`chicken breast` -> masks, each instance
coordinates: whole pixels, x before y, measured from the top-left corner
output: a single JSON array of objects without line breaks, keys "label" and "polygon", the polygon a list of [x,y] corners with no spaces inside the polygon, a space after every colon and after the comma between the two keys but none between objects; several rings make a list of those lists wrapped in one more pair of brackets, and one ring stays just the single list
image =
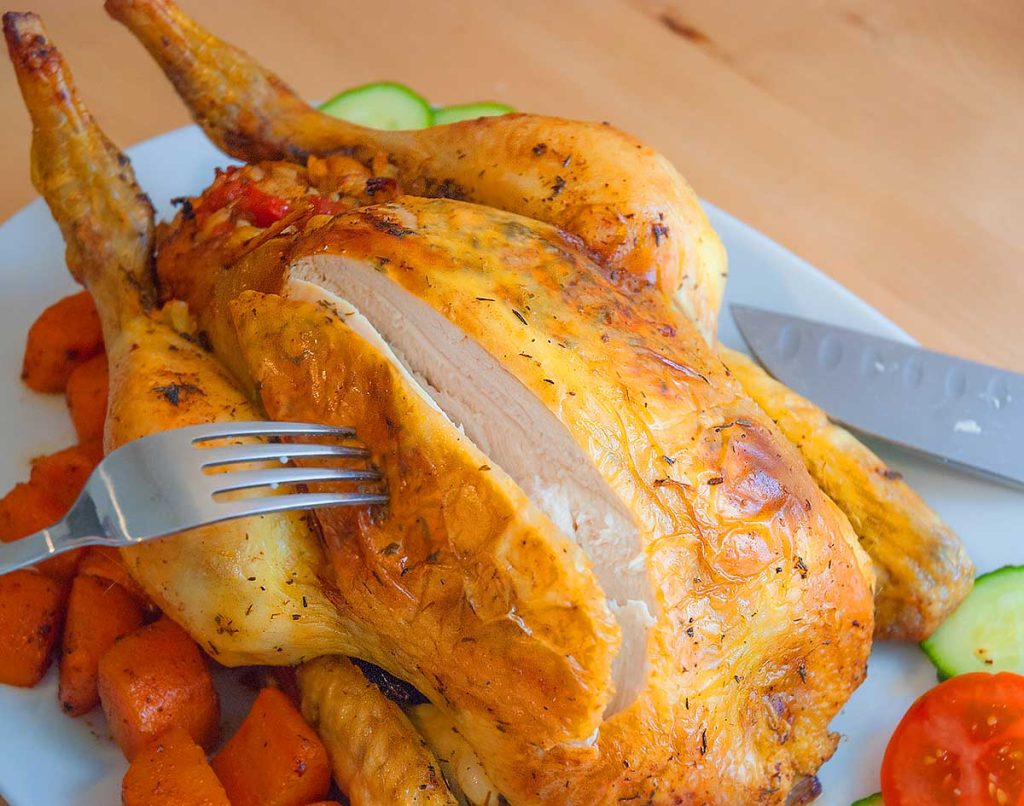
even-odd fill
[{"label": "chicken breast", "polygon": [[771,416],[785,435],[798,447],[814,479],[847,515],[874,566],[877,580],[875,626],[876,638],[919,641],[928,637],[971,591],[975,569],[960,539],[903,479],[851,433],[831,422],[825,411],[773,379],[746,355],[722,348],[722,356],[747,393]]},{"label": "chicken breast", "polygon": [[384,476],[391,501],[385,513],[322,511],[318,515],[334,568],[341,611],[376,633],[380,647],[371,660],[450,708],[478,735],[503,734],[547,744],[584,739],[595,730],[612,691],[610,664],[620,636],[586,558],[452,422],[414,387],[381,347],[346,324],[346,311],[324,304],[281,300],[247,292],[239,297],[234,310],[252,376],[276,418],[350,423],[365,440]]}]

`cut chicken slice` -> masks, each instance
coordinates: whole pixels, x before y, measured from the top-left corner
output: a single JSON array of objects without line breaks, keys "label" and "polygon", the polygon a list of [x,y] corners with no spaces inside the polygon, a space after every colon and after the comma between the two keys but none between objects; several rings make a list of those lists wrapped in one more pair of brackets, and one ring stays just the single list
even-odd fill
[{"label": "cut chicken slice", "polygon": [[[573,538],[589,558],[621,628],[623,643],[612,670],[616,694],[607,716],[632,702],[645,684],[646,637],[657,608],[648,580],[642,545],[634,517],[618,498],[560,420],[522,383],[499,365],[495,358],[436,311],[360,261],[343,261],[343,272],[318,270],[314,257],[293,266],[286,290],[290,297],[328,306],[342,316],[345,323],[393,363],[424,402],[447,416],[486,456],[490,464],[504,470],[563,533]],[[360,307],[334,293],[342,286],[349,297],[361,300]]]},{"label": "cut chicken slice", "polygon": [[611,664],[619,645],[619,632],[584,553],[529,501],[518,486],[439,411],[371,332],[364,339],[347,323],[349,310],[321,295],[317,303],[246,291],[233,305],[241,352],[272,418],[352,425],[372,451],[389,489],[390,503],[384,513],[337,509],[318,512],[337,581],[339,610],[377,636],[370,658],[455,714],[461,728],[484,744],[512,735],[540,751],[562,742],[584,740],[596,730],[612,694]]}]

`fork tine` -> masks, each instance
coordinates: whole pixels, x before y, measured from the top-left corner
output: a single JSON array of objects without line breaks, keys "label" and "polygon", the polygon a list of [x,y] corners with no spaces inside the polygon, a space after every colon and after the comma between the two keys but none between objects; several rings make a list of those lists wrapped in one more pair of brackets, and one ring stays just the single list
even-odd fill
[{"label": "fork tine", "polygon": [[230,464],[274,460],[284,460],[296,458],[327,457],[368,458],[369,453],[366,449],[346,446],[296,443],[266,444],[258,443],[254,444],[198,449],[201,466],[205,468]]},{"label": "fork tine", "polygon": [[296,493],[294,494],[278,495],[216,502],[213,512],[220,516],[218,520],[295,510],[345,506],[361,506],[387,504],[388,496],[377,493]]},{"label": "fork tine", "polygon": [[229,472],[210,476],[209,480],[215,485],[214,493],[223,493],[237,490],[281,484],[295,484],[320,481],[325,482],[343,482],[378,481],[382,477],[378,471],[334,468],[300,467],[283,467],[258,470]]},{"label": "fork tine", "polygon": [[194,443],[217,439],[251,436],[321,436],[343,438],[355,438],[355,430],[348,427],[296,422],[243,421],[202,424],[188,427],[188,435]]}]

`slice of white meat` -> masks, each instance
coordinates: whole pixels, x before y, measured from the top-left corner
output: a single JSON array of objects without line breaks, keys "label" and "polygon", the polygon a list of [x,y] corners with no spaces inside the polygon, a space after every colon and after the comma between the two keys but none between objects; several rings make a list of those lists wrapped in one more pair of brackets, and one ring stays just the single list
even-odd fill
[{"label": "slice of white meat", "polygon": [[621,629],[622,644],[613,664],[615,693],[605,712],[608,717],[630,705],[647,680],[646,643],[656,605],[647,578],[643,552],[636,522],[564,426],[536,396],[475,341],[438,312],[361,261],[330,255],[305,258],[291,265],[285,288],[289,297],[314,302],[327,302],[344,316],[346,324],[375,347],[399,369],[415,390],[443,413],[495,464],[505,471],[564,534],[569,536],[586,552]]}]

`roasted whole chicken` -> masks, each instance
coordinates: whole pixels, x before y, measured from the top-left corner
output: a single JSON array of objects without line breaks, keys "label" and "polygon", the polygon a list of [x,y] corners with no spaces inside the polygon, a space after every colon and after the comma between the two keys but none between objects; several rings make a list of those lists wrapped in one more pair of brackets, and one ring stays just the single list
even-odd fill
[{"label": "roasted whole chicken", "polygon": [[[724,273],[724,253],[691,191],[665,159],[611,127],[526,115],[484,119],[418,132],[374,132],[321,116],[241,53],[208,35],[164,0],[108,0],[107,7],[151,49],[214,142],[249,164],[223,171],[154,235],[152,212],[125,159],[102,135],[77,97],[61,58],[32,15],[8,15],[6,33],[34,129],[33,177],[65,235],[70,270],[92,291],[102,315],[112,373],[107,448],[146,433],[202,420],[265,417],[353,425],[371,448],[392,502],[385,508],[272,516],[197,530],[129,551],[131,571],[150,595],[222,664],[297,664],[306,717],[320,729],[352,802],[447,803],[462,789],[449,759],[462,759],[478,789],[514,803],[785,803],[813,790],[813,775],[837,746],[828,724],[863,678],[874,629],[874,571],[848,519],[811,477],[801,453],[723,365],[711,343]],[[363,659],[412,685],[430,701],[407,715],[361,681],[358,670],[338,654]],[[391,764],[369,727],[376,723],[395,748]]]}]

